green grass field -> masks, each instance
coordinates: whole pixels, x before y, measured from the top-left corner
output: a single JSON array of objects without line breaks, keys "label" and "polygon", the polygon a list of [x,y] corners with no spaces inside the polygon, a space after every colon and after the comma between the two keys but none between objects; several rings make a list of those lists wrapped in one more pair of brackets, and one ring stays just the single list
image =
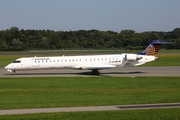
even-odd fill
[{"label": "green grass field", "polygon": [[[156,103],[179,102],[180,100],[180,81],[180,77],[139,77],[135,78],[121,77],[90,77],[86,78],[82,77],[55,77],[51,78],[0,78],[0,109],[34,108],[47,107],[54,107],[77,106],[93,106],[102,105],[135,104],[152,103]],[[145,120],[154,120],[161,119],[165,120],[174,119],[180,119],[180,108],[173,108],[171,109],[153,109],[147,110],[113,111],[101,111],[89,112],[47,113],[38,114],[16,115],[6,115],[0,116],[0,120],[30,120],[34,119],[53,120],[57,119],[70,120],[78,120],[82,119],[91,120],[99,119],[108,120],[116,120],[123,119],[127,120],[132,119]]]},{"label": "green grass field", "polygon": [[172,109],[160,109],[142,110],[138,110],[120,111],[101,111],[89,112],[85,112],[59,113],[51,113],[37,114],[19,115],[10,115],[0,116],[0,120],[179,120],[180,118],[180,109],[178,108],[174,108]]},{"label": "green grass field", "polygon": [[157,103],[161,103],[180,102],[180,77],[139,77],[135,78],[121,77],[56,77],[50,78],[0,78],[0,109],[39,108],[61,107],[74,106],[88,106],[115,105],[136,104]]},{"label": "green grass field", "polygon": [[152,62],[148,63],[142,66],[180,66],[180,61],[179,63],[180,58],[180,54],[172,54],[168,53],[170,54],[167,53],[165,54],[161,54],[157,55],[158,59]]}]

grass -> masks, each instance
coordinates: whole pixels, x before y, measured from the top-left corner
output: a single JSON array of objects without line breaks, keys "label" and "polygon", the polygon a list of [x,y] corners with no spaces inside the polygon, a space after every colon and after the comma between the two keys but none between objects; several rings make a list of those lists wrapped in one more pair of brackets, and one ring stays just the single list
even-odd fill
[{"label": "grass", "polygon": [[54,77],[52,78],[0,78],[0,97],[1,95],[0,104],[0,109],[39,108],[63,107],[72,106],[88,106],[111,105],[139,104],[154,103],[161,103],[180,102],[180,86],[179,88],[180,82],[180,77],[139,77],[135,78],[121,77],[90,77],[86,78],[82,77]]},{"label": "grass", "polygon": [[167,54],[161,54],[157,55],[158,59],[152,62],[148,63],[147,63],[144,65],[142,66],[180,66],[180,61],[179,63],[180,58],[180,54],[169,54],[165,53]]},{"label": "grass", "polygon": [[120,111],[104,111],[86,112],[77,112],[59,113],[51,113],[35,114],[17,115],[8,115],[0,116],[0,119],[3,120],[120,120],[118,119],[125,120],[179,120],[180,118],[180,108],[174,108],[170,109],[158,109],[142,110],[138,110]]}]

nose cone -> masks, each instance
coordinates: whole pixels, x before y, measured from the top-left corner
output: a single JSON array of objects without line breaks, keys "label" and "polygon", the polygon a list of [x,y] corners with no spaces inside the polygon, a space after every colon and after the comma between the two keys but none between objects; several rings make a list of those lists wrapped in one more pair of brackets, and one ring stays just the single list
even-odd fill
[{"label": "nose cone", "polygon": [[10,69],[10,67],[11,69],[10,64],[9,64],[3,68],[8,69]]},{"label": "nose cone", "polygon": [[8,65],[3,68],[8,69]]},{"label": "nose cone", "polygon": [[12,69],[11,64],[8,65],[3,68],[7,69],[8,72],[12,72],[13,67]]}]

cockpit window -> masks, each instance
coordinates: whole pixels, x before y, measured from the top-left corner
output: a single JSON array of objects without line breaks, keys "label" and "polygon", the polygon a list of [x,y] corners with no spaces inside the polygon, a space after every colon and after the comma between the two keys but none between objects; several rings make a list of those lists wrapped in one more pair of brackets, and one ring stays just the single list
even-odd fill
[{"label": "cockpit window", "polygon": [[20,63],[22,62],[18,60],[14,60],[16,61],[13,61],[13,63]]}]

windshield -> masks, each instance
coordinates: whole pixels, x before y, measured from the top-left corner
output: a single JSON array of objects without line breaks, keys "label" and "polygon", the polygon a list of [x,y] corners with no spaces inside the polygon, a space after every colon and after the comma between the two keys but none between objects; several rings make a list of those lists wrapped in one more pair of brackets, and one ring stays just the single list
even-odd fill
[{"label": "windshield", "polygon": [[21,61],[20,60],[17,60],[13,61],[13,63],[21,63]]}]

